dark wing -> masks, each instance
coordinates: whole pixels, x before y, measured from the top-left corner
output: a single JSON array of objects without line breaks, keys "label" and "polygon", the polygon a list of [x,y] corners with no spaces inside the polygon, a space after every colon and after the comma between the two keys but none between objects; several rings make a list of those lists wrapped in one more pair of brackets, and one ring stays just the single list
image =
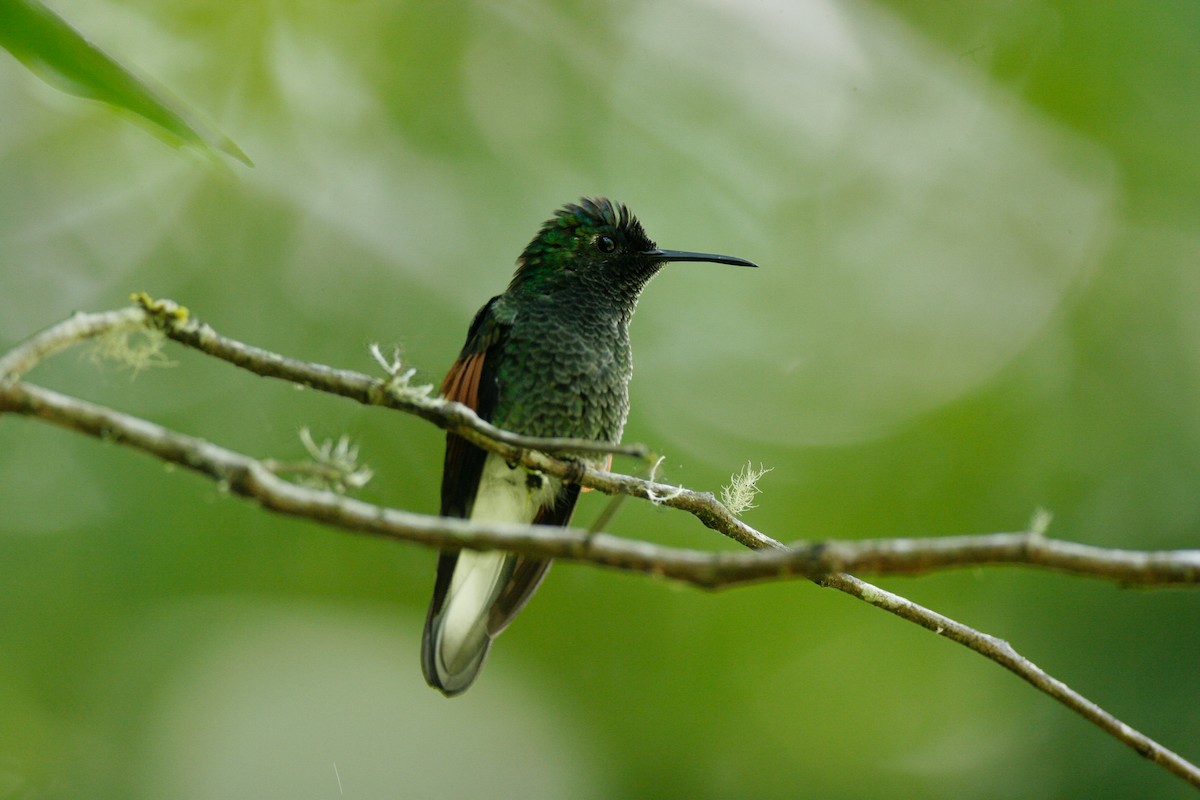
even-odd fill
[{"label": "dark wing", "polygon": [[[452,365],[442,383],[441,392],[444,397],[471,407],[483,419],[490,420],[495,408],[497,392],[494,377],[494,369],[487,369],[487,354],[504,336],[506,328],[494,318],[493,308],[499,297],[494,297],[478,311],[468,331],[467,340],[458,358]],[[454,434],[447,434],[441,494],[441,516],[465,518],[469,517],[487,453]],[[439,555],[433,598],[427,616],[425,631],[427,639],[430,632],[430,624],[442,608],[458,557],[458,551],[443,551]],[[427,641],[423,650],[423,658],[431,654]]]},{"label": "dark wing", "polygon": [[[488,364],[488,355],[503,340],[508,328],[494,318],[493,308],[498,298],[492,298],[476,315],[469,330],[466,344],[444,379],[441,389],[442,396],[472,408],[482,419],[490,421],[495,411],[497,396],[494,364]],[[469,518],[487,452],[453,434],[447,434],[441,495],[441,516]]]}]

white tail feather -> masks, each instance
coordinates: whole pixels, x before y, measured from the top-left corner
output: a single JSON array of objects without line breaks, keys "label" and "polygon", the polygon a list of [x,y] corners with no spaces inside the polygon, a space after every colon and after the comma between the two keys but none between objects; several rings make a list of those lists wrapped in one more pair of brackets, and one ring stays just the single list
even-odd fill
[{"label": "white tail feather", "polygon": [[[432,629],[433,663],[442,687],[449,692],[459,691],[469,685],[482,663],[490,642],[488,624],[492,608],[510,577],[515,557],[501,552],[482,552],[463,550],[459,554],[444,602]],[[528,473],[519,468],[511,469],[499,456],[489,455],[483,469],[471,516],[474,521],[531,523],[540,507],[552,503],[561,483],[544,478],[531,485]]]},{"label": "white tail feather", "polygon": [[486,647],[488,638],[487,623],[490,609],[509,573],[508,556],[503,553],[487,553],[463,551],[459,556],[442,612],[436,639],[437,666],[447,680],[452,676],[469,669]]}]

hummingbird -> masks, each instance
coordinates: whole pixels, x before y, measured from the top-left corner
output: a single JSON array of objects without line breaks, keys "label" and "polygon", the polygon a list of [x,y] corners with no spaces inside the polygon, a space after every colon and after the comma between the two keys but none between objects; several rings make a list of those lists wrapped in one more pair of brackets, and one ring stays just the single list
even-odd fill
[{"label": "hummingbird", "polygon": [[[755,263],[736,257],[658,248],[626,206],[603,198],[583,198],[556,211],[519,256],[515,273],[503,294],[493,297],[474,316],[464,346],[440,387],[443,396],[471,407],[480,417],[501,428],[530,436],[579,438],[612,444],[619,443],[629,411],[628,386],[633,372],[628,327],[642,289],[669,262],[708,262],[753,267]],[[439,553],[435,584],[422,638],[422,668],[427,683],[449,697],[463,693],[475,681],[494,638],[508,625],[533,594],[550,566],[550,560],[505,553],[454,549]],[[520,467],[448,433],[441,486],[441,515],[480,521],[566,526],[569,522],[581,487]],[[605,464],[604,456],[578,456],[597,466]]]}]

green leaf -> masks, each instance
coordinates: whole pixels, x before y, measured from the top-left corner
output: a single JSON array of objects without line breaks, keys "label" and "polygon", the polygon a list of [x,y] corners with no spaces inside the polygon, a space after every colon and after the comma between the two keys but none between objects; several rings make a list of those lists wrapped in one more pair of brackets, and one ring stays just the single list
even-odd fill
[{"label": "green leaf", "polygon": [[38,0],[0,0],[0,45],[46,82],[65,92],[100,101],[133,113],[151,123],[153,127],[178,143],[224,152],[252,167],[252,162],[232,140],[215,129],[196,120],[177,103],[166,99],[161,91],[153,88],[94,45]]}]

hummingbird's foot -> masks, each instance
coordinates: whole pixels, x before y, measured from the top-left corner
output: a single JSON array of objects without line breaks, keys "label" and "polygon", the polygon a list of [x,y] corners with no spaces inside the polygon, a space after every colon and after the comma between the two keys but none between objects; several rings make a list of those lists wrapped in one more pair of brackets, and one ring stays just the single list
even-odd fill
[{"label": "hummingbird's foot", "polygon": [[569,457],[561,459],[568,465],[569,470],[563,480],[567,483],[579,484],[586,474],[586,465],[579,459]]}]

